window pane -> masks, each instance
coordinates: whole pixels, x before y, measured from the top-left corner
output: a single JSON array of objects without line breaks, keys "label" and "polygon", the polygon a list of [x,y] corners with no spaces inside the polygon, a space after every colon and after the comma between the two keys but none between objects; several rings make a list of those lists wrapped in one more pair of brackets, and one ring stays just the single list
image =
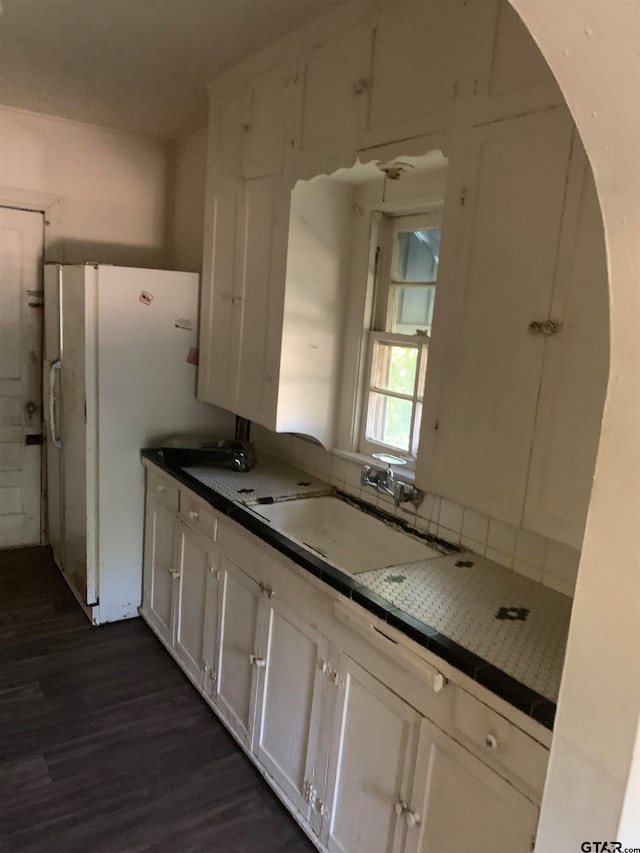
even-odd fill
[{"label": "window pane", "polygon": [[418,351],[416,347],[409,347],[377,342],[374,347],[372,371],[372,385],[378,388],[405,394],[414,394]]},{"label": "window pane", "polygon": [[395,280],[402,282],[436,282],[439,261],[441,233],[440,229],[426,229],[424,230],[399,232],[396,239],[396,261]]},{"label": "window pane", "polygon": [[413,335],[419,330],[431,334],[432,323],[435,298],[435,285],[417,286],[391,285],[391,298],[392,302],[390,327],[387,331],[403,334]]},{"label": "window pane", "polygon": [[367,426],[367,438],[372,441],[382,443],[406,452],[409,448],[412,410],[413,405],[412,401],[391,397],[371,391],[369,398],[369,404]]}]

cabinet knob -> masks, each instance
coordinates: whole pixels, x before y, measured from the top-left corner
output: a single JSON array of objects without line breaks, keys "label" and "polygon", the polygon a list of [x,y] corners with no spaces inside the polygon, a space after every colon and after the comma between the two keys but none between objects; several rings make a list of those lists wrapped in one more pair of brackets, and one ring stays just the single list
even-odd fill
[{"label": "cabinet knob", "polygon": [[177,569],[170,568],[168,571],[172,578],[178,578],[180,577],[180,573]]},{"label": "cabinet knob", "polygon": [[369,88],[369,82],[367,78],[362,78],[358,80],[353,84],[353,92],[358,95],[362,94]]},{"label": "cabinet knob", "polygon": [[199,515],[198,511],[196,510],[190,510],[188,514],[190,518],[194,520],[198,519]]},{"label": "cabinet knob", "polygon": [[394,807],[395,812],[398,817],[404,817],[406,825],[410,828],[412,828],[419,824],[420,820],[419,815],[410,810],[406,802],[402,801],[398,801]]},{"label": "cabinet knob", "polygon": [[407,826],[411,828],[415,827],[419,822],[419,817],[413,812],[407,809],[404,814],[405,821]]},{"label": "cabinet knob", "polygon": [[490,733],[486,735],[484,743],[487,748],[491,750],[497,750],[499,745],[498,738],[494,734]]},{"label": "cabinet knob", "polygon": [[259,657],[254,654],[250,654],[249,657],[250,663],[258,668],[258,669],[266,667],[266,661]]},{"label": "cabinet knob", "polygon": [[156,490],[160,493],[164,492],[165,488],[166,487],[162,484],[157,484],[156,486]]}]

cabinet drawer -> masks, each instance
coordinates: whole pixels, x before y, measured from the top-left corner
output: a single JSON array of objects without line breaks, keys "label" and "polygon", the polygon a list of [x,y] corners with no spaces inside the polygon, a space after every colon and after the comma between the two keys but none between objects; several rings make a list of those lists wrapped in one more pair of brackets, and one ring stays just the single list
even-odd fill
[{"label": "cabinet drawer", "polygon": [[213,540],[217,539],[218,520],[216,514],[207,503],[196,497],[187,490],[180,489],[179,505],[180,513],[186,522]]},{"label": "cabinet drawer", "polygon": [[179,490],[177,484],[167,477],[148,468],[147,473],[147,489],[149,494],[153,494],[156,498],[160,500],[173,510],[177,511],[179,507]]},{"label": "cabinet drawer", "polygon": [[541,798],[545,780],[548,758],[548,750],[509,721],[469,694],[458,687],[455,697],[453,722],[455,730],[464,735],[464,740],[473,744],[475,752],[483,758],[487,764],[500,768],[504,768],[510,775],[519,779]]}]

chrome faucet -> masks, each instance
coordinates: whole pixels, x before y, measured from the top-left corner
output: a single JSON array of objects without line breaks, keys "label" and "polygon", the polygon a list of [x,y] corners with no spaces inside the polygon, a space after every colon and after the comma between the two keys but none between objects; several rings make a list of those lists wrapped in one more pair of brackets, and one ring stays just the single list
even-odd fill
[{"label": "chrome faucet", "polygon": [[361,472],[361,485],[373,487],[377,491],[392,496],[397,507],[402,503],[412,503],[417,509],[425,494],[412,484],[401,480],[396,481],[394,473],[391,468],[379,469],[369,465],[363,465]]},{"label": "chrome faucet", "polygon": [[395,498],[395,482],[394,473],[390,467],[385,469],[378,469],[368,465],[363,465],[361,473],[361,484],[370,486],[378,491],[389,495]]}]

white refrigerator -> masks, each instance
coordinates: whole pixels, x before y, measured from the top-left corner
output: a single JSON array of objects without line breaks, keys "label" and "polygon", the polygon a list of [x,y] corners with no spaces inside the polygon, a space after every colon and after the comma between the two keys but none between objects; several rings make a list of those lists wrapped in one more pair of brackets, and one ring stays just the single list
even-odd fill
[{"label": "white refrigerator", "polygon": [[75,265],[46,264],[44,280],[45,325],[44,356],[45,425],[47,482],[45,488],[49,539],[57,565],[93,624],[101,624],[136,616],[141,597],[144,508],[144,474],[139,455],[141,447],[158,446],[171,435],[187,433],[218,438],[233,436],[234,420],[230,413],[196,400],[198,278],[196,274],[87,264]]}]

